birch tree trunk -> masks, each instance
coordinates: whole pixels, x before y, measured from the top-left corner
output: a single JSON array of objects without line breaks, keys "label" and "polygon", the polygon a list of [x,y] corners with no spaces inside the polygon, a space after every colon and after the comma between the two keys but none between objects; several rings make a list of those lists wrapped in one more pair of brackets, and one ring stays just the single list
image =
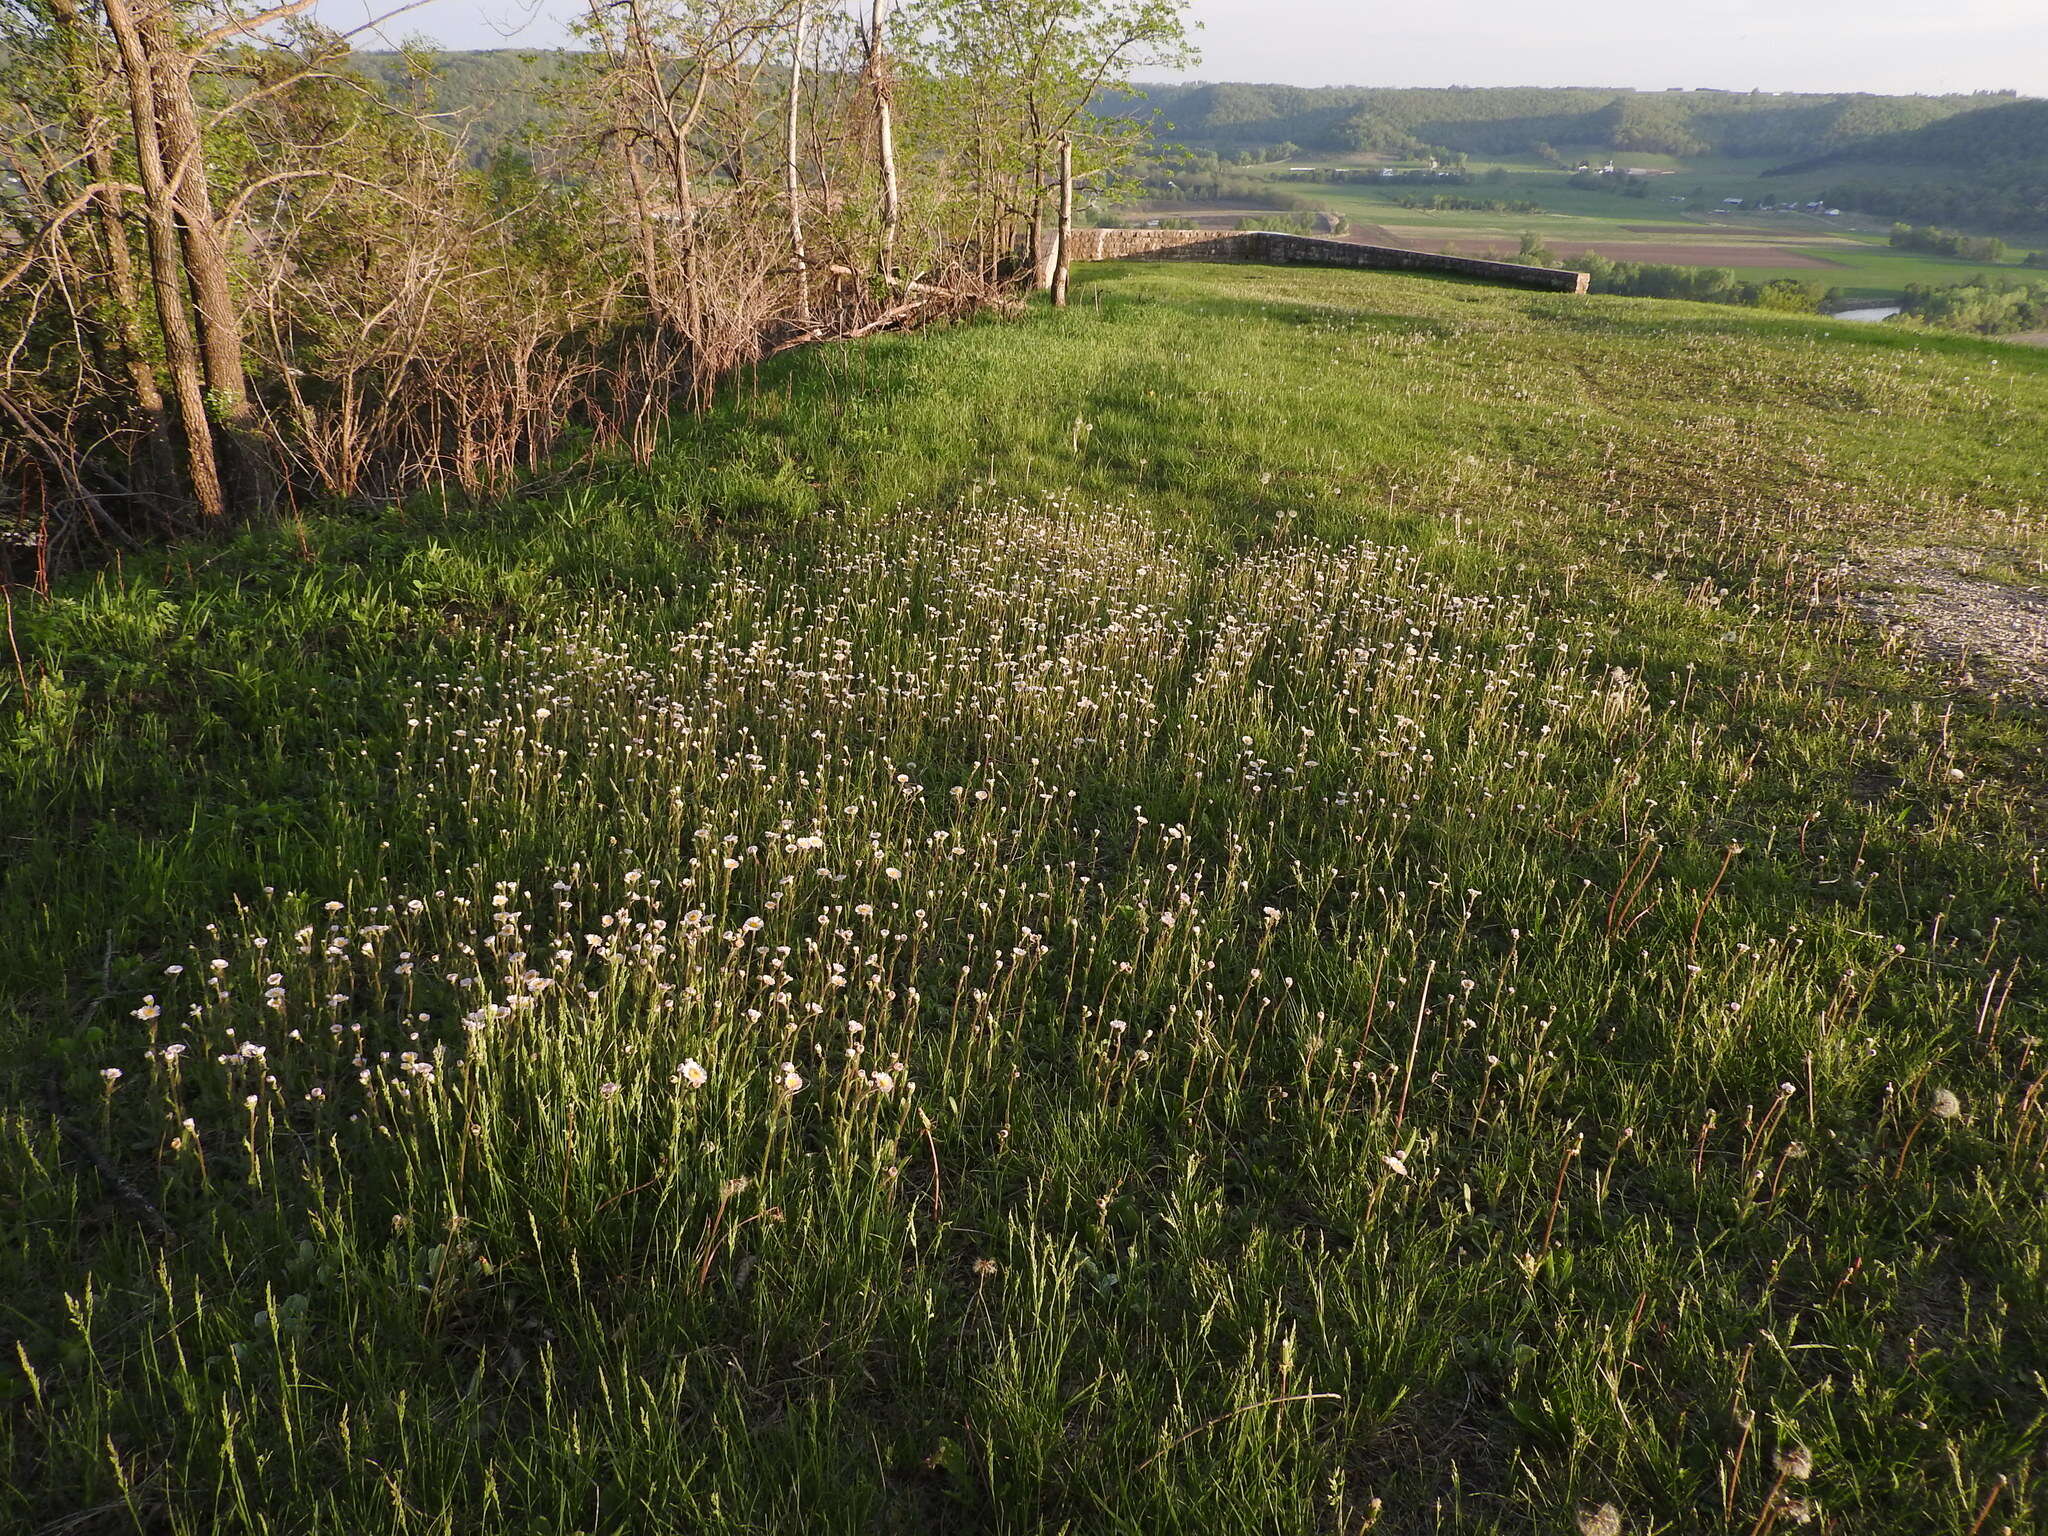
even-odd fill
[{"label": "birch tree trunk", "polygon": [[885,28],[891,0],[873,0],[868,56],[876,113],[877,147],[882,193],[882,215],[880,269],[886,283],[895,277],[895,255],[901,219],[900,191],[895,151],[891,94],[885,51]]},{"label": "birch tree trunk", "polygon": [[1068,300],[1068,285],[1073,219],[1073,148],[1071,136],[1062,134],[1059,145],[1060,202],[1059,220],[1053,262],[1052,297],[1055,307],[1066,307]]},{"label": "birch tree trunk", "polygon": [[804,0],[797,0],[793,19],[791,57],[788,83],[785,144],[785,178],[791,251],[798,289],[798,317],[800,323],[807,331],[813,327],[810,278],[804,232],[799,159],[800,91],[807,18]]}]

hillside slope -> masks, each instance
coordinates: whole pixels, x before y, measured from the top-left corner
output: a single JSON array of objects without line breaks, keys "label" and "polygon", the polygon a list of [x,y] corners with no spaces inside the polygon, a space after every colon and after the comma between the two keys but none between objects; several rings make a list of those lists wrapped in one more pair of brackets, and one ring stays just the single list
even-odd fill
[{"label": "hillside slope", "polygon": [[240,1532],[1558,1531],[1611,1502],[1626,1530],[2041,1528],[2045,1166],[2043,713],[1915,647],[1910,590],[1876,632],[1849,605],[1899,548],[1979,550],[1986,579],[2041,583],[2048,352],[1728,309],[1516,293],[1393,274],[1131,265],[1082,271],[1074,309],[783,355],[631,465],[478,509],[358,511],[126,560],[11,613],[21,670],[0,666],[0,997],[9,1069],[0,1106],[0,1292],[19,1359],[0,1390],[0,1528]]},{"label": "hillside slope", "polygon": [[1872,211],[1912,218],[2031,230],[2048,228],[2048,101],[2022,101],[1962,113],[1909,131],[1884,133],[1793,164],[1769,174],[1790,175],[1839,170],[1838,199]]}]

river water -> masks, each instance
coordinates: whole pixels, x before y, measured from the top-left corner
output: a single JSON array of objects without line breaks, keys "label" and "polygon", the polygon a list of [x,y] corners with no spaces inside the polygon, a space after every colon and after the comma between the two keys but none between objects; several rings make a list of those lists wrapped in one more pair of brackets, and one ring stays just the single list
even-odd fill
[{"label": "river water", "polygon": [[1865,307],[1835,312],[1830,318],[1859,322],[1881,322],[1902,313],[1902,306],[1892,305],[1888,306]]}]

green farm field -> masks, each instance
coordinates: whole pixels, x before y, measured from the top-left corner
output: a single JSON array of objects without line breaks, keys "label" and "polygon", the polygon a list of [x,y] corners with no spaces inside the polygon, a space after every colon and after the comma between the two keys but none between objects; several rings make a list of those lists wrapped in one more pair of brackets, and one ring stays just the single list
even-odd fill
[{"label": "green farm field", "polygon": [[[1274,188],[1351,218],[1356,238],[1469,255],[1512,256],[1524,233],[1536,233],[1565,260],[1591,252],[1621,261],[1733,267],[1747,280],[1795,279],[1842,290],[1843,299],[1870,302],[1896,298],[1911,284],[1941,285],[2030,276],[2016,261],[1991,265],[1891,248],[1887,242],[1891,221],[1846,212],[1840,219],[1814,214],[1719,210],[1723,197],[1819,198],[1826,178],[1761,179],[1768,162],[1714,160],[1686,163],[1650,154],[1616,157],[1623,164],[1675,170],[1649,179],[1649,192],[1641,198],[1571,187],[1564,172],[1526,162],[1477,160],[1472,167],[1479,179],[1467,185],[1392,184],[1386,187],[1292,179],[1274,180]],[[1188,216],[1227,227],[1261,209],[1153,202],[1134,207],[1125,217]],[[1438,190],[1455,197],[1540,205],[1537,214],[1400,207],[1402,196],[1426,200]],[[1298,164],[1371,169],[1378,163],[1359,156],[1312,157]],[[1260,166],[1237,172],[1255,180],[1289,175],[1284,166]],[[2028,249],[2026,236],[2013,236],[2016,252]],[[1484,179],[1496,167],[1506,179]],[[2048,230],[2035,243],[2048,248]]]},{"label": "green farm field", "polygon": [[495,506],[339,513],[141,555],[14,602],[0,700],[0,1007],[8,1072],[0,1136],[0,1529],[77,1532],[1559,1532],[2017,1533],[2048,1523],[2048,1107],[2042,1103],[2048,830],[2041,707],[1856,607],[1911,550],[1973,554],[1991,595],[2041,588],[2048,555],[2048,351],[1722,307],[1529,294],[1414,276],[1141,263],[1081,270],[1073,308],[785,354],[673,429],[648,465],[542,478]]}]

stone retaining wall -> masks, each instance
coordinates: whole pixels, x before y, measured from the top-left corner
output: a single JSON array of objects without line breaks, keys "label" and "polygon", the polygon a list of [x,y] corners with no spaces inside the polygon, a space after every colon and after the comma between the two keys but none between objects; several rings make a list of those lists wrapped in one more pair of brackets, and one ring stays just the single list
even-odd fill
[{"label": "stone retaining wall", "polygon": [[[1198,230],[1128,229],[1075,229],[1071,257],[1074,262],[1125,259],[1231,261],[1449,273],[1512,286],[1578,294],[1588,291],[1589,274],[1506,262],[1265,231],[1225,232]],[[1048,237],[1044,255],[1050,258],[1052,237]]]}]

